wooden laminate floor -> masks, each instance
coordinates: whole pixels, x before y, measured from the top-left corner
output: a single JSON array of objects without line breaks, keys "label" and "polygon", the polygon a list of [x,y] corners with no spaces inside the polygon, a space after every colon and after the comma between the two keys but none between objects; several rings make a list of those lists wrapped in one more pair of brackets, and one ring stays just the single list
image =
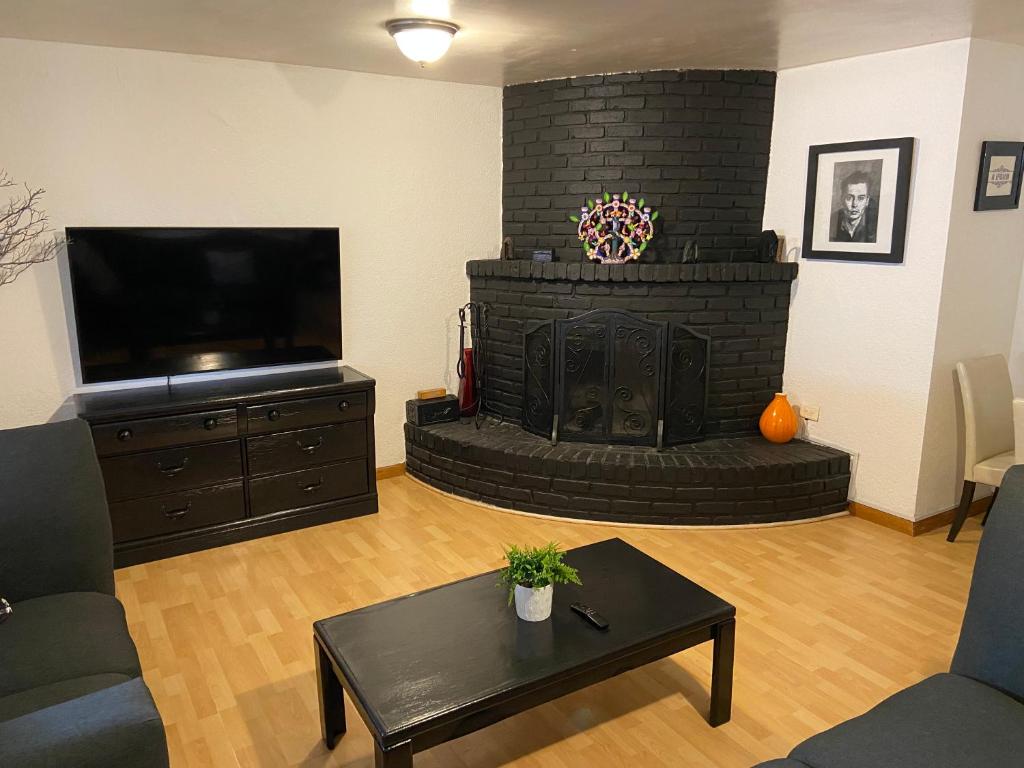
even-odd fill
[{"label": "wooden laminate floor", "polygon": [[617,535],[734,603],[739,608],[733,721],[715,730],[706,725],[711,644],[698,647],[558,700],[416,756],[416,768],[571,768],[575,766],[744,766],[786,753],[797,741],[863,711],[898,689],[948,667],[960,622],[980,532],[977,519],[969,520],[955,545],[944,542],[945,529],[915,539],[852,517],[788,527],[703,531],[635,529],[546,521],[486,509],[445,497],[405,477],[380,481],[380,514],[118,570],[116,580],[149,685],[165,722],[173,766],[373,766],[371,738],[349,704],[349,731],[332,754],[320,742],[311,634],[313,620],[501,566],[501,543],[557,540],[568,548]]}]

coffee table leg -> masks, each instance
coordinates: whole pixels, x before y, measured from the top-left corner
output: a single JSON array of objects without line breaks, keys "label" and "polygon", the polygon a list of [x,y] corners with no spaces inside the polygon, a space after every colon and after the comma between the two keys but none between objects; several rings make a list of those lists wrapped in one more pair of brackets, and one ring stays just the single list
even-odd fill
[{"label": "coffee table leg", "polygon": [[729,721],[731,714],[735,637],[735,619],[730,619],[716,626],[714,636],[713,661],[709,721],[712,726],[716,727]]},{"label": "coffee table leg", "polygon": [[375,740],[375,768],[412,768],[412,747],[410,741],[406,741],[385,750]]},{"label": "coffee table leg", "polygon": [[329,749],[333,749],[339,739],[346,731],[346,723],[343,687],[334,672],[331,660],[319,643],[314,639],[322,738]]}]

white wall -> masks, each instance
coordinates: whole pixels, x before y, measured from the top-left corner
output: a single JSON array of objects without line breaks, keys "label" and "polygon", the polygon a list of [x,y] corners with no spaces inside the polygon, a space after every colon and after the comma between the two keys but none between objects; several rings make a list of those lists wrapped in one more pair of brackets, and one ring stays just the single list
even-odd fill
[{"label": "white wall", "polygon": [[[46,203],[53,225],[338,226],[342,230],[344,361],[377,378],[377,465],[403,462],[404,402],[416,389],[450,382],[450,329],[454,309],[468,299],[465,260],[495,256],[500,243],[501,89],[177,54],[0,39],[0,91],[3,95],[3,118],[0,122],[0,164],[16,179],[47,188]],[[76,384],[56,263],[34,267],[0,291],[0,428],[46,421]]]},{"label": "white wall", "polygon": [[[954,366],[958,360],[989,354],[1010,355],[1024,250],[1024,210],[973,211],[982,143],[986,140],[1024,140],[1024,101],[1007,97],[1024,78],[1024,47],[976,39],[971,42],[950,224],[936,340],[916,511],[918,519],[949,509],[957,502],[963,477],[962,420],[957,418],[958,396],[954,384]],[[1021,361],[1015,360],[1019,389]]]},{"label": "white wall", "polygon": [[970,41],[961,40],[781,71],[778,78],[764,225],[785,235],[788,249],[801,246],[808,149],[814,144],[909,136],[916,138],[905,260],[901,266],[800,260],[800,278],[795,282],[787,345],[785,385],[794,402],[820,406],[820,422],[808,424],[808,437],[846,449],[859,455],[850,496],[854,500],[909,519],[914,516],[935,338]]}]

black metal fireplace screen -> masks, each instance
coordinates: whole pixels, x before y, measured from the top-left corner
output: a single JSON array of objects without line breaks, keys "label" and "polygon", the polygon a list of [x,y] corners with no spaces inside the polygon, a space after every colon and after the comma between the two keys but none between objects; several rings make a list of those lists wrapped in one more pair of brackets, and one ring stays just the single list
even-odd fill
[{"label": "black metal fireplace screen", "polygon": [[531,328],[524,334],[524,388],[523,427],[550,440],[662,446],[702,440],[710,346],[708,338],[676,323],[650,321],[629,311],[595,310],[573,318],[548,321]]}]

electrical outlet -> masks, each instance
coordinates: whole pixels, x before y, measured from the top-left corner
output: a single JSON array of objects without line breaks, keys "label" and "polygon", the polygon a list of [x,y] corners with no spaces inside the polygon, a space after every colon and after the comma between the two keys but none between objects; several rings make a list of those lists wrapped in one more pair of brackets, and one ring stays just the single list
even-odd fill
[{"label": "electrical outlet", "polygon": [[819,420],[820,412],[820,406],[800,405],[800,415],[807,420],[816,422]]}]

